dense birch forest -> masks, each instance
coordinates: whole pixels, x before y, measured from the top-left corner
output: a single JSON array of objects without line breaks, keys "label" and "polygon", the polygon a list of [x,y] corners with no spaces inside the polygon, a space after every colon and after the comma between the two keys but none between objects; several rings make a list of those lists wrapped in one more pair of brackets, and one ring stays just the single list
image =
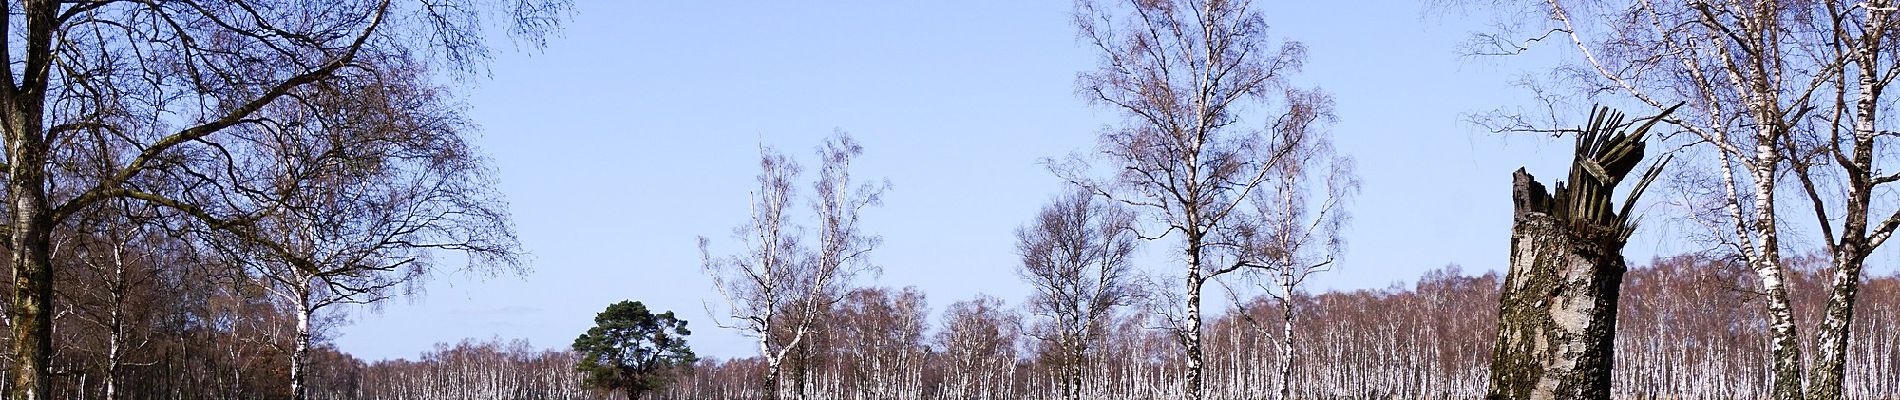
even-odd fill
[{"label": "dense birch forest", "polygon": [[[829,309],[813,340],[788,356],[786,382],[789,399],[1064,399],[1061,380],[1066,362],[1058,344],[1030,334],[1038,322],[1018,304],[987,297],[933,302],[911,289],[859,288],[840,306]],[[1294,308],[1309,321],[1295,338],[1294,395],[1300,398],[1477,398],[1484,392],[1501,278],[1493,273],[1474,275],[1453,266],[1435,270],[1405,286],[1303,295]],[[1746,307],[1762,300],[1745,288],[1752,275],[1735,260],[1690,255],[1656,260],[1633,267],[1625,283],[1617,339],[1616,398],[1736,399],[1766,397],[1770,389],[1769,344],[1761,329],[1767,320]],[[161,324],[128,331],[136,340],[116,382],[106,380],[107,354],[83,351],[107,332],[75,326],[75,344],[60,351],[58,393],[63,398],[95,398],[111,383],[127,398],[174,399],[285,398],[283,346],[272,346],[293,319],[279,311],[216,299],[217,306],[246,309],[244,323],[183,329]],[[368,362],[319,344],[312,362],[311,397],[323,399],[612,399],[620,396],[584,387],[574,353],[501,338],[439,345],[416,358]],[[1084,362],[1083,398],[1180,398],[1178,349],[1141,313],[1120,311]],[[1279,359],[1273,307],[1253,307],[1251,314],[1227,313],[1209,323],[1209,399],[1250,399],[1272,395]],[[1900,397],[1900,278],[1880,275],[1864,282],[1870,294],[1860,301],[1863,318],[1854,327],[1853,357],[1845,390],[1852,399]],[[671,387],[647,396],[658,399],[761,398],[764,363],[758,356],[734,359],[705,359],[676,373]],[[1824,258],[1792,259],[1791,286],[1813,294],[1828,283]],[[140,308],[158,320],[188,319],[196,308]],[[1795,298],[1801,319],[1819,318],[1824,297]]]}]

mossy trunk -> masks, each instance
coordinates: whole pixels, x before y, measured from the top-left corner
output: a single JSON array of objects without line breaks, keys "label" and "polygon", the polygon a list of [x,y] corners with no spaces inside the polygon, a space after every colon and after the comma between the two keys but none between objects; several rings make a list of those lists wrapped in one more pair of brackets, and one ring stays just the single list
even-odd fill
[{"label": "mossy trunk", "polygon": [[1625,131],[1622,114],[1606,108],[1593,109],[1589,125],[1579,129],[1575,152],[1568,179],[1550,192],[1521,167],[1513,176],[1514,221],[1509,268],[1501,293],[1497,340],[1494,344],[1487,399],[1610,399],[1616,314],[1621,282],[1627,267],[1621,252],[1634,227],[1629,218],[1638,197],[1660,172],[1667,159],[1652,164],[1627,195],[1620,209],[1612,209],[1612,193],[1643,158],[1645,132],[1676,108],[1672,106],[1640,126]]},{"label": "mossy trunk", "polygon": [[1521,169],[1515,174],[1517,214],[1513,229],[1510,267],[1502,293],[1498,340],[1494,344],[1491,378],[1487,399],[1609,399],[1617,302],[1626,264],[1620,253],[1623,244],[1613,232],[1574,226],[1552,217],[1544,188]]}]

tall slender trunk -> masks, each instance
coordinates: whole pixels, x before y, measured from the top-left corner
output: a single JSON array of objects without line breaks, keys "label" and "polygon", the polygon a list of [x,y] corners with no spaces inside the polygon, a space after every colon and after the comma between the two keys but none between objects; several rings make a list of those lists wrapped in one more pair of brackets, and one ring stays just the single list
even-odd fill
[{"label": "tall slender trunk", "polygon": [[107,368],[104,380],[104,395],[106,400],[117,400],[117,379],[122,362],[122,343],[125,332],[124,313],[124,306],[127,288],[125,265],[123,259],[123,244],[114,243],[114,277],[111,285],[108,324]]},{"label": "tall slender trunk", "polygon": [[290,363],[289,374],[293,399],[298,400],[307,400],[306,372],[311,338],[311,319],[313,311],[309,300],[311,295],[308,278],[299,281],[303,286],[296,288],[297,296],[295,335]]},{"label": "tall slender trunk", "polygon": [[107,369],[105,377],[103,394],[106,400],[117,400],[117,378],[121,365],[121,336],[123,332],[120,310],[114,309],[111,313],[111,331],[108,340]]},{"label": "tall slender trunk", "polygon": [[1282,287],[1286,289],[1286,297],[1281,301],[1283,316],[1282,336],[1279,344],[1281,360],[1278,371],[1279,385],[1279,393],[1282,400],[1292,400],[1291,380],[1292,372],[1291,366],[1293,361],[1293,335],[1295,320],[1291,276],[1289,272],[1282,272]]},{"label": "tall slender trunk", "polygon": [[791,390],[793,399],[804,400],[808,398],[808,385],[812,377],[812,367],[809,355],[808,354],[793,360],[793,374],[791,374],[792,386]]},{"label": "tall slender trunk", "polygon": [[1778,233],[1775,227],[1775,182],[1781,159],[1776,144],[1776,127],[1761,127],[1757,133],[1756,166],[1753,172],[1753,194],[1755,201],[1754,229],[1757,242],[1756,254],[1751,263],[1762,283],[1766,299],[1765,306],[1770,318],[1771,352],[1773,359],[1772,398],[1779,400],[1796,400],[1801,397],[1803,385],[1800,339],[1793,315],[1779,253]]},{"label": "tall slender trunk", "polygon": [[1201,309],[1202,288],[1204,281],[1203,276],[1201,255],[1203,248],[1200,236],[1191,232],[1186,239],[1187,243],[1188,270],[1186,280],[1185,325],[1181,334],[1181,339],[1186,350],[1185,389],[1185,400],[1202,400],[1203,384],[1202,320]]},{"label": "tall slender trunk", "polygon": [[1066,376],[1066,388],[1067,398],[1071,400],[1081,400],[1084,370],[1087,366],[1086,355],[1086,341],[1078,336],[1072,336],[1067,340],[1071,341],[1068,346],[1070,353]]}]

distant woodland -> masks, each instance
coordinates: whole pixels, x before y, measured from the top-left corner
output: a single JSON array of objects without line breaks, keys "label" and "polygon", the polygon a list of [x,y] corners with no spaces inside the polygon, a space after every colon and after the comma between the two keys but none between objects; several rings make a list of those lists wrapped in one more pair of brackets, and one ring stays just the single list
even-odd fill
[{"label": "distant woodland", "polygon": [[[786,381],[796,399],[1060,399],[1059,380],[1066,363],[1038,333],[1047,325],[1000,299],[981,297],[934,305],[916,290],[865,287],[851,292],[844,303],[826,311],[825,324],[788,362]],[[1499,276],[1470,276],[1454,266],[1432,271],[1408,286],[1302,296],[1295,308],[1307,322],[1295,338],[1295,378],[1301,398],[1475,398],[1483,395],[1495,329]],[[1628,272],[1617,337],[1617,398],[1735,399],[1767,397],[1770,371],[1758,295],[1746,289],[1753,276],[1735,261],[1685,256],[1655,260]],[[117,384],[129,399],[248,399],[286,396],[283,335],[293,318],[230,292],[213,292],[192,303],[138,301],[141,325],[126,334],[137,339]],[[416,359],[368,363],[320,345],[312,359],[311,396],[318,399],[598,399],[619,397],[583,388],[572,351],[550,351],[521,342],[491,339],[439,345]],[[1083,367],[1092,375],[1080,389],[1087,398],[1173,398],[1180,393],[1178,344],[1138,314],[1116,315]],[[1259,298],[1242,303],[1250,312],[1226,314],[1209,322],[1209,399],[1252,398],[1269,391],[1278,359],[1272,300]],[[1869,278],[1854,330],[1855,341],[1847,391],[1851,398],[1892,398],[1900,390],[1900,276]],[[761,398],[763,360],[748,358],[702,361],[678,374],[673,387],[649,396],[656,399]],[[93,397],[104,388],[105,354],[87,350],[102,348],[109,333],[73,318],[70,338],[60,351],[59,397]],[[1828,273],[1811,257],[1797,261],[1791,283],[1800,293],[1820,293]],[[1818,317],[1823,297],[1796,298],[1797,311],[1805,322]],[[218,314],[227,325],[195,326],[179,322]]]}]

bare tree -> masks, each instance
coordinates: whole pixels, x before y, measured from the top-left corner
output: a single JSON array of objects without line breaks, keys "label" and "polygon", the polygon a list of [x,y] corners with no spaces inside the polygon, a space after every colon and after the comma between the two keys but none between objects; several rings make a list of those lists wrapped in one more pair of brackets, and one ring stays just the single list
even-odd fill
[{"label": "bare tree", "polygon": [[[1296,299],[1303,320],[1297,337],[1294,398],[1484,398],[1502,279],[1497,272],[1472,277],[1451,266],[1426,272],[1415,284],[1310,294]],[[1664,258],[1631,267],[1624,278],[1618,310],[1612,398],[1738,399],[1770,395],[1766,315],[1734,304],[1761,301],[1757,293],[1736,290],[1757,278],[1739,257],[1715,253]],[[376,399],[451,398],[603,398],[581,387],[583,373],[571,369],[576,353],[540,350],[519,342],[490,341],[441,344],[418,359],[363,362],[324,346],[313,349],[312,397]],[[994,298],[981,297],[947,306],[925,367],[924,385],[879,398],[904,399],[1040,399],[1061,397],[1060,383],[1044,377],[1051,366],[1043,358],[1016,359],[1016,315]],[[1180,355],[1169,333],[1141,328],[1146,314],[1126,314],[1107,335],[1084,398],[1179,398]],[[1277,335],[1244,319],[1274,320],[1278,311],[1263,294],[1244,312],[1225,313],[1209,320],[1208,398],[1276,398]],[[1900,323],[1900,277],[1889,275],[1868,278],[1854,334],[1859,339],[1852,343],[1845,394],[1852,398],[1892,398],[1900,391],[1900,340],[1893,335]],[[665,399],[761,398],[762,356],[728,360],[703,360],[654,397]],[[809,399],[864,399],[862,391],[880,384],[857,379],[862,362],[849,355],[871,347],[836,339],[812,351],[840,355],[815,358]],[[1820,321],[1831,273],[1825,253],[1787,259],[1796,306],[1804,324]],[[234,398],[285,397],[280,391],[245,389],[270,386],[241,382],[229,391],[192,386],[167,398]],[[873,321],[864,327],[829,330],[872,329],[885,316],[851,312],[841,305],[831,322],[841,326]],[[263,357],[241,364],[253,368],[282,369],[282,357]],[[76,396],[79,373],[63,376],[60,394]],[[281,381],[280,374],[243,374],[244,379]],[[181,369],[171,373],[197,379],[201,373]],[[262,313],[270,320],[285,321],[289,314]],[[256,344],[237,343],[240,351],[257,351]],[[229,374],[227,365],[208,370]]]},{"label": "bare tree", "polygon": [[974,299],[956,302],[947,307],[934,342],[941,357],[937,363],[946,376],[939,398],[986,399],[1018,398],[1012,390],[1017,358],[1016,349],[1021,328],[1020,316],[1004,308],[1001,299],[981,295]]},{"label": "bare tree", "polygon": [[1033,223],[1017,229],[1017,250],[1022,260],[1018,273],[1036,290],[1028,302],[1029,309],[1041,319],[1032,334],[1042,341],[1046,357],[1054,362],[1061,393],[1069,399],[1079,399],[1092,348],[1116,307],[1128,305],[1137,295],[1130,259],[1137,245],[1134,228],[1134,215],[1119,204],[1101,200],[1086,190],[1078,189],[1059,196],[1043,207]]},{"label": "bare tree", "polygon": [[71,249],[68,257],[82,265],[87,279],[84,285],[95,289],[76,292],[66,291],[78,316],[104,331],[100,395],[107,400],[117,400],[128,393],[122,384],[126,366],[151,365],[131,360],[150,359],[149,346],[154,340],[150,324],[154,316],[158,275],[162,264],[180,260],[181,240],[156,229],[154,219],[162,218],[149,207],[134,208],[129,199],[117,199],[108,206],[97,208],[75,219],[74,233],[82,238],[67,247]]},{"label": "bare tree", "polygon": [[[1313,123],[1313,114],[1298,112],[1316,97],[1288,86],[1286,77],[1304,64],[1305,48],[1294,41],[1276,46],[1267,39],[1264,17],[1245,0],[1180,0],[1176,1],[1079,1],[1075,19],[1084,39],[1099,52],[1100,67],[1079,77],[1083,93],[1092,101],[1118,111],[1126,121],[1105,131],[1098,142],[1103,155],[1118,172],[1113,179],[1100,183],[1080,176],[1085,167],[1057,168],[1059,174],[1102,195],[1133,206],[1162,227],[1142,236],[1153,240],[1178,232],[1183,243],[1182,314],[1173,327],[1185,352],[1184,382],[1187,399],[1202,397],[1203,364],[1201,307],[1203,287],[1212,278],[1243,268],[1234,258],[1238,246],[1218,240],[1238,223],[1250,193],[1264,185],[1273,167],[1305,138],[1286,136],[1307,131],[1288,127]],[[1270,100],[1275,91],[1287,94],[1279,104]]]},{"label": "bare tree", "polygon": [[923,398],[923,373],[927,348],[924,342],[927,308],[925,296],[912,286],[896,291],[880,288],[866,288],[853,290],[838,307],[835,316],[839,342],[836,349],[844,366],[843,371],[850,374],[849,383],[857,388],[856,399]]},{"label": "bare tree", "polygon": [[[13,333],[10,395],[18,400],[48,397],[52,337],[51,304],[53,296],[52,231],[70,216],[106,199],[127,196],[135,182],[178,171],[177,151],[218,140],[213,136],[235,126],[254,123],[253,114],[304,85],[329,79],[367,49],[411,49],[431,55],[460,71],[478,72],[488,51],[480,39],[490,3],[470,0],[438,1],[355,0],[338,2],[192,1],[149,2],[20,0],[0,2],[4,17],[6,80],[0,87],[0,116],[6,152],[5,183],[9,256],[16,277],[9,317]],[[62,177],[66,172],[48,167],[101,143],[72,139],[90,133],[107,138],[126,154],[105,174]],[[559,0],[525,0],[509,5],[515,33],[534,43],[566,12],[567,3]],[[55,181],[71,182],[77,186],[53,190]]]},{"label": "bare tree", "polygon": [[1825,12],[1827,25],[1820,28],[1824,58],[1842,65],[1826,89],[1834,93],[1832,104],[1817,107],[1832,112],[1818,114],[1802,129],[1790,129],[1783,154],[1811,204],[1824,249],[1832,257],[1834,273],[1824,314],[1817,331],[1818,342],[1807,388],[1808,399],[1844,399],[1843,388],[1855,307],[1866,259],[1900,227],[1900,198],[1882,194],[1881,188],[1900,179],[1900,175],[1882,174],[1881,164],[1891,165],[1892,131],[1882,131],[1878,111],[1894,106],[1893,100],[1882,97],[1887,86],[1899,75],[1900,31],[1895,31],[1895,5],[1890,1],[1848,2],[1829,0],[1812,5]]},{"label": "bare tree", "polygon": [[295,317],[289,373],[292,397],[307,398],[306,375],[316,317],[339,304],[375,305],[390,297],[410,293],[437,267],[436,252],[454,252],[468,261],[464,270],[482,274],[520,270],[519,247],[504,203],[493,187],[489,168],[465,138],[471,127],[437,87],[427,84],[428,70],[402,54],[359,58],[361,67],[346,76],[293,89],[298,101],[271,104],[254,115],[261,122],[233,128],[231,135],[240,139],[207,157],[228,181],[203,183],[220,190],[200,193],[195,198],[216,198],[210,205],[174,204],[210,224],[224,226],[209,235],[234,264],[245,266]]},{"label": "bare tree", "polygon": [[734,235],[744,243],[747,250],[727,257],[713,257],[708,239],[700,236],[699,245],[704,259],[703,268],[725,300],[731,321],[721,325],[757,338],[766,366],[764,386],[767,399],[779,399],[781,370],[787,355],[812,335],[816,322],[848,293],[848,287],[857,276],[877,270],[865,257],[881,243],[881,238],[861,232],[858,218],[864,209],[878,204],[889,183],[859,184],[851,180],[849,167],[863,149],[857,142],[841,132],[828,139],[817,151],[821,161],[818,180],[812,185],[816,196],[810,204],[818,226],[815,246],[805,244],[803,232],[791,221],[799,167],[794,161],[768,147],[761,149],[759,191],[753,194],[751,221],[735,230]]},{"label": "bare tree", "polygon": [[[1248,264],[1247,277],[1280,307],[1279,392],[1282,399],[1293,399],[1292,385],[1297,297],[1311,275],[1333,270],[1337,258],[1344,250],[1343,229],[1351,214],[1343,207],[1359,191],[1359,182],[1353,171],[1351,158],[1336,154],[1329,138],[1314,132],[1285,132],[1283,137],[1301,137],[1290,152],[1269,168],[1269,186],[1254,192],[1252,221],[1232,231],[1233,241],[1243,246],[1243,263]],[[1292,117],[1316,120],[1330,117],[1330,99],[1317,98],[1297,103],[1294,112],[1307,114]],[[1283,129],[1318,129],[1310,124],[1286,125]],[[1247,303],[1236,301],[1236,307],[1243,316],[1248,316]],[[1237,300],[1239,295],[1230,289],[1230,295]]]}]

